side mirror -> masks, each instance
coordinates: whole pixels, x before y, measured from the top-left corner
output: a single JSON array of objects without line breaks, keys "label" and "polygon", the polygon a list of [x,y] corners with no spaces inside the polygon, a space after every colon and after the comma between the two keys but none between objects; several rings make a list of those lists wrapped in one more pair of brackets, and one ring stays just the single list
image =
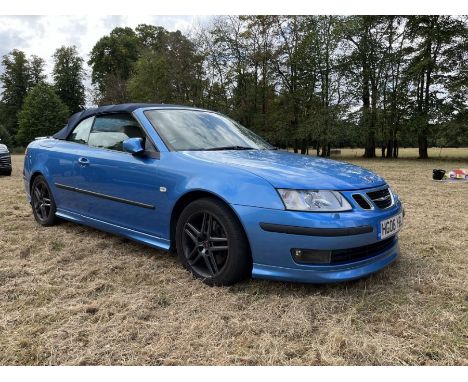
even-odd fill
[{"label": "side mirror", "polygon": [[143,145],[143,138],[130,138],[123,141],[123,149],[124,151],[132,154],[133,155],[137,155],[141,154],[145,151]]}]

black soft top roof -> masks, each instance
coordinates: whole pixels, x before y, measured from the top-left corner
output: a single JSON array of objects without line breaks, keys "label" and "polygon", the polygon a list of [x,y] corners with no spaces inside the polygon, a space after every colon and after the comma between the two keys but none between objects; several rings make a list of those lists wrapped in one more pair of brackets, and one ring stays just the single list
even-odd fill
[{"label": "black soft top roof", "polygon": [[65,140],[68,136],[71,131],[77,126],[79,122],[88,117],[101,114],[116,113],[130,113],[137,109],[141,108],[154,107],[186,107],[184,106],[175,105],[159,104],[137,103],[129,103],[123,104],[101,106],[96,108],[88,109],[78,112],[74,114],[70,117],[66,126],[57,133],[53,135],[54,138],[59,139]]}]

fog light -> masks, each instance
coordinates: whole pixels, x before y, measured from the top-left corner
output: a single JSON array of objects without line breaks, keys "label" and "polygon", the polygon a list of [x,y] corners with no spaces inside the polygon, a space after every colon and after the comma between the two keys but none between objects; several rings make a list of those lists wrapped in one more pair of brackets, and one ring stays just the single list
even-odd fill
[{"label": "fog light", "polygon": [[299,263],[312,264],[331,264],[331,255],[332,251],[328,250],[323,250],[301,249],[291,249],[291,253],[294,260]]},{"label": "fog light", "polygon": [[298,249],[292,251],[296,252],[295,253],[294,255],[297,260],[302,260],[302,250]]}]

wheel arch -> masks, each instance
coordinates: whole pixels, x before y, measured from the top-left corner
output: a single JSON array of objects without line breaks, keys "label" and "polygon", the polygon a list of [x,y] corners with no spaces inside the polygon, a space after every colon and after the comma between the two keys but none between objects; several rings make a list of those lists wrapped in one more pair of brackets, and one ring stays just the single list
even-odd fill
[{"label": "wheel arch", "polygon": [[251,247],[248,236],[246,232],[243,224],[237,213],[227,201],[218,195],[212,192],[199,189],[201,190],[192,190],[184,194],[178,199],[173,208],[171,213],[170,226],[170,242],[171,244],[170,251],[173,252],[175,251],[175,235],[176,227],[178,219],[184,208],[194,201],[203,198],[210,198],[215,199],[221,202],[225,205],[232,211],[238,222],[242,230],[247,242],[249,249],[249,256],[252,256],[251,251]]},{"label": "wheel arch", "polygon": [[44,175],[41,171],[37,170],[33,172],[30,178],[28,188],[29,186],[29,194],[31,194],[32,185],[33,185],[35,179],[39,176],[41,176],[45,177]]}]

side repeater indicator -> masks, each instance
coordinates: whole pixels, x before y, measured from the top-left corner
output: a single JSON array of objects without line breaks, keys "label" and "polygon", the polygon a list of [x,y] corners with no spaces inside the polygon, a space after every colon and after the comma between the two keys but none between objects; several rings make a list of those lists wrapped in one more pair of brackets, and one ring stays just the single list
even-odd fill
[{"label": "side repeater indicator", "polygon": [[160,189],[160,192],[166,192],[167,191],[166,187],[160,187],[159,191]]}]

